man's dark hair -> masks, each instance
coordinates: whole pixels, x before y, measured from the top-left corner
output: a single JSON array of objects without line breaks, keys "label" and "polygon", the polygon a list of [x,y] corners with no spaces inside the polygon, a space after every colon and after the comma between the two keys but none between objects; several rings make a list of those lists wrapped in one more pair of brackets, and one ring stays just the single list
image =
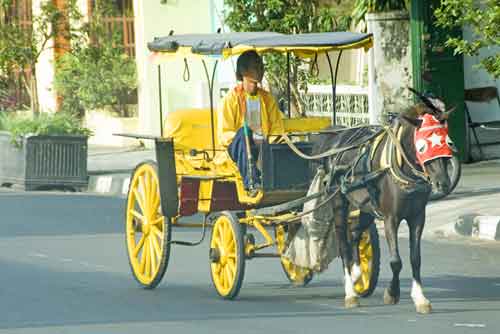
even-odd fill
[{"label": "man's dark hair", "polygon": [[262,80],[264,73],[264,65],[262,59],[256,51],[250,50],[251,51],[246,51],[239,56],[237,60],[236,72],[236,76],[237,80],[242,81],[244,73],[252,72],[256,74],[258,81]]}]

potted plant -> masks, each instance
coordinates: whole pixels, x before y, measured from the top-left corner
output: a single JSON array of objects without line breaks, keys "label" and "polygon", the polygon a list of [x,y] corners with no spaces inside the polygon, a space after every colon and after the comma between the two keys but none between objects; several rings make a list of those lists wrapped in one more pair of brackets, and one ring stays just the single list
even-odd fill
[{"label": "potted plant", "polygon": [[80,121],[76,116],[66,113],[40,114],[36,116],[25,113],[4,112],[0,117],[0,186],[14,186],[27,190],[62,189],[77,191],[87,187],[88,182],[87,167],[87,139],[90,134],[89,130],[82,126]]}]

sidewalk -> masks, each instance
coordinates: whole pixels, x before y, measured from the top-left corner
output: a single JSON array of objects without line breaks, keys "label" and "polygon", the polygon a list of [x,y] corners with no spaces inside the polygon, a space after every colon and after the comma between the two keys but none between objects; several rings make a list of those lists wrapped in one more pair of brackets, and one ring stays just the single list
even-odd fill
[{"label": "sidewalk", "polygon": [[119,196],[126,196],[130,177],[133,170],[140,162],[147,160],[155,160],[155,153],[153,149],[147,149],[139,147],[133,147],[123,148],[96,146],[89,145],[88,152],[88,169],[89,179],[88,192]]},{"label": "sidewalk", "polygon": [[[481,231],[489,230],[486,239],[495,238],[495,234],[500,227],[500,159],[462,165],[462,176],[455,191],[445,199],[429,203],[427,210],[427,222],[424,237],[458,237],[462,235],[469,236],[474,235],[478,238],[482,238]],[[130,175],[136,165],[145,160],[155,160],[155,153],[153,149],[147,149],[139,147],[119,148],[95,146],[89,146],[88,168],[89,172],[89,192],[118,196],[126,196],[128,189]],[[482,221],[487,221],[486,225],[481,228]],[[404,236],[406,227],[401,231]]]}]

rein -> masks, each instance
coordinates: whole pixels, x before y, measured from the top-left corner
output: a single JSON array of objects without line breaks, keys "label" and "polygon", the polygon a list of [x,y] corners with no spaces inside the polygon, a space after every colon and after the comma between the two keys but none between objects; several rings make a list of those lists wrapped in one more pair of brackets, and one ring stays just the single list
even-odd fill
[{"label": "rein", "polygon": [[[370,137],[366,138],[363,142],[339,148],[335,147],[316,155],[308,155],[300,151],[288,136],[284,133],[282,136],[286,144],[300,157],[307,160],[316,160],[340,154],[350,150],[356,149],[366,144],[375,138],[379,138],[380,135],[384,136],[386,134],[388,135],[393,145],[395,145],[396,149],[410,169],[414,175],[424,180],[428,180],[428,175],[425,171],[425,166],[423,172],[414,167],[407,156],[398,138],[390,126],[384,126],[373,133]],[[403,179],[397,175],[393,161],[391,159],[388,164],[387,168],[396,179],[406,184],[411,183],[408,181]],[[365,128],[370,126],[359,126],[358,128]]]},{"label": "rein", "polygon": [[[309,160],[316,160],[340,154],[341,153],[358,148],[363,145],[370,141],[374,138],[378,136],[384,129],[382,128],[375,132],[362,143],[350,145],[345,147],[337,148],[332,148],[326,151],[316,155],[308,155],[300,151],[297,147],[287,135],[283,134],[282,136],[286,144],[299,156],[304,159]],[[360,127],[355,127],[350,129],[368,127],[366,126],[362,126]]]},{"label": "rein", "polygon": [[[394,144],[398,152],[402,157],[404,161],[410,168],[410,169],[414,175],[426,181],[428,180],[428,175],[426,171],[424,166],[424,172],[422,172],[416,168],[414,166],[410,161],[405,152],[402,146],[400,141],[396,135],[393,131],[391,127],[387,126],[388,127],[384,127],[385,132],[389,135],[392,144]],[[399,177],[394,169],[394,164],[391,159],[388,166],[390,170],[392,175],[401,182],[406,183],[404,184],[408,184],[411,182],[404,180]]]}]

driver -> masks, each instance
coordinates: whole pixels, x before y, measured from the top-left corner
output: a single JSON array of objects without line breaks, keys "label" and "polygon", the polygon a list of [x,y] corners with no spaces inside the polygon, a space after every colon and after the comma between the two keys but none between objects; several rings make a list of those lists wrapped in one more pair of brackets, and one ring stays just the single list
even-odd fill
[{"label": "driver", "polygon": [[[249,157],[247,153],[247,141],[250,145],[251,160],[256,161],[258,152],[256,144],[267,139],[271,135],[280,135],[284,133],[283,120],[275,99],[271,94],[260,87],[264,72],[264,65],[261,57],[254,51],[246,51],[238,57],[236,69],[236,78],[240,83],[224,97],[219,107],[218,128],[218,135],[220,144],[227,148],[231,159],[236,163],[243,178],[246,189],[255,195],[255,190],[261,188],[260,172],[253,162],[249,169]],[[247,131],[244,130],[245,124]]]}]

